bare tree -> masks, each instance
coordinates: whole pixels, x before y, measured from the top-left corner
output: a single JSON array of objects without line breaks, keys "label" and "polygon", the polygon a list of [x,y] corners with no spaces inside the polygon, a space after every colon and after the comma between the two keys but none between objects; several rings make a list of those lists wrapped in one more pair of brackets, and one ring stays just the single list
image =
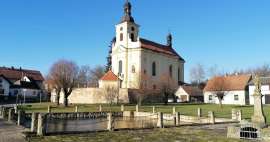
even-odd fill
[{"label": "bare tree", "polygon": [[167,73],[162,75],[161,74],[159,85],[159,89],[161,94],[163,94],[164,104],[167,105],[168,103],[168,99],[170,95],[174,97],[174,101],[175,99],[175,94],[174,94],[176,90],[177,86],[177,84],[173,78],[169,75]]},{"label": "bare tree", "polygon": [[75,87],[78,75],[78,66],[72,61],[64,60],[60,60],[53,64],[53,65],[50,70],[50,76],[54,83],[57,87],[62,89],[64,94],[64,106],[68,106],[68,97],[72,92],[74,87]]},{"label": "bare tree", "polygon": [[61,89],[62,89],[60,85],[59,83],[58,85],[58,82],[54,80],[50,73],[46,78],[47,90],[49,92],[55,91],[56,99],[56,104],[58,105],[60,104],[59,99],[60,101],[60,97]]},{"label": "bare tree", "polygon": [[192,83],[199,84],[203,82],[204,82],[205,78],[205,71],[203,65],[198,63],[199,64],[197,64],[193,67],[190,69],[190,78]]},{"label": "bare tree", "polygon": [[211,88],[209,88],[210,90],[215,92],[215,96],[217,97],[221,108],[222,108],[222,101],[225,95],[226,87],[225,77],[224,76],[221,76],[213,78],[212,82],[210,82],[214,85],[211,85]]},{"label": "bare tree", "polygon": [[81,65],[78,75],[77,87],[80,88],[85,88],[89,87],[91,76],[90,77],[91,73],[91,69],[90,66],[86,65],[82,66]]},{"label": "bare tree", "polygon": [[145,98],[147,96],[151,94],[151,92],[149,88],[147,88],[147,82],[149,78],[147,75],[148,74],[143,73],[139,73],[136,75],[136,79],[134,81],[135,84],[134,85],[138,87],[138,92],[136,96],[136,100],[138,105],[141,105]]},{"label": "bare tree", "polygon": [[103,66],[96,66],[95,68],[91,69],[90,74],[90,86],[93,87],[98,87],[98,82],[101,77],[105,74],[105,67]]},{"label": "bare tree", "polygon": [[111,110],[112,112],[111,107],[115,102],[116,104],[118,100],[117,100],[119,96],[119,88],[116,86],[105,86],[104,91],[105,99],[107,103],[108,103],[110,107],[110,112]]}]

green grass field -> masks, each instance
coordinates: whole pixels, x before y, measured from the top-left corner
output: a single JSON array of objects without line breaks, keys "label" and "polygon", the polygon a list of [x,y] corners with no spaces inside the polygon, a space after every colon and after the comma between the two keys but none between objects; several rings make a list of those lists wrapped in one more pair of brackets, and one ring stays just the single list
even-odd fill
[{"label": "green grass field", "polygon": [[[152,106],[156,106],[156,111],[167,113],[172,113],[172,109],[174,105],[176,107],[176,111],[181,112],[179,113],[187,115],[196,116],[197,114],[197,109],[200,108],[202,109],[203,116],[207,116],[207,112],[210,111],[214,111],[216,117],[226,118],[230,118],[231,116],[231,112],[232,108],[239,109],[243,110],[242,111],[243,117],[245,119],[250,119],[253,113],[253,106],[247,106],[227,105],[223,105],[223,109],[222,107],[221,109],[219,105],[211,104],[171,104],[167,105],[157,104],[151,104],[147,105],[143,105],[139,107],[139,111],[152,112]],[[30,104],[22,106],[19,107],[29,113],[32,112],[47,112],[47,109],[48,105],[52,106],[52,112],[74,112],[75,110],[75,105],[71,105],[67,107],[59,106],[49,103],[38,103],[34,104]],[[99,111],[99,105],[97,104],[95,105],[77,105],[79,108],[79,112],[94,112]],[[120,111],[120,105],[114,105],[110,108],[108,105],[102,104],[103,111],[110,111],[108,110],[116,111]],[[270,108],[269,104],[264,106],[264,111],[267,118],[267,121],[270,125]],[[130,111],[135,111],[135,105],[125,105],[125,110]]]}]

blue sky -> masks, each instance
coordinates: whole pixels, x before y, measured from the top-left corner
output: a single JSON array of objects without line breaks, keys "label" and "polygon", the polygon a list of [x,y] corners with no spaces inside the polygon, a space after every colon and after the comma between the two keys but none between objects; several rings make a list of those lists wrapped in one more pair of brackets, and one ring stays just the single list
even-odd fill
[{"label": "blue sky", "polygon": [[[226,71],[257,66],[265,63],[269,63],[270,45],[270,0],[131,0],[133,7],[132,14],[136,22],[141,26],[140,31],[140,36],[157,42],[166,43],[166,36],[169,30],[172,32],[174,40],[173,43],[174,47],[186,61],[185,76],[188,81],[189,71],[190,67],[197,63],[200,63],[207,67],[215,64]],[[73,60],[81,66],[87,64],[93,66],[106,63],[108,45],[115,33],[114,26],[119,22],[123,12],[123,4],[125,0],[20,0],[0,0],[0,43],[1,55],[0,66],[13,66],[40,70],[45,74],[48,72],[49,68],[54,61],[64,58]]]}]

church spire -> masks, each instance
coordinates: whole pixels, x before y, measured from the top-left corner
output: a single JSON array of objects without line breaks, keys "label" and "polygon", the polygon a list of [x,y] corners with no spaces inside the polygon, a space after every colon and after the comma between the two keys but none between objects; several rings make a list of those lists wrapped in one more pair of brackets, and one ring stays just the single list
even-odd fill
[{"label": "church spire", "polygon": [[169,31],[169,34],[167,36],[167,46],[172,47],[172,35]]},{"label": "church spire", "polygon": [[134,20],[132,16],[131,17],[131,12],[132,6],[130,2],[128,1],[130,0],[126,0],[126,1],[124,5],[124,16],[122,18],[121,23],[124,22],[133,22],[134,24]]}]

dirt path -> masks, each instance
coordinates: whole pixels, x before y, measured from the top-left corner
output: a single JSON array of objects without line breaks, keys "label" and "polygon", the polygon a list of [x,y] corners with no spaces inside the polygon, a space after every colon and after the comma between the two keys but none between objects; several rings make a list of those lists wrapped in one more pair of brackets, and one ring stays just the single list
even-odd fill
[{"label": "dirt path", "polygon": [[16,125],[17,124],[7,122],[0,118],[0,142],[26,142],[22,134],[22,133],[24,130],[24,128]]}]

